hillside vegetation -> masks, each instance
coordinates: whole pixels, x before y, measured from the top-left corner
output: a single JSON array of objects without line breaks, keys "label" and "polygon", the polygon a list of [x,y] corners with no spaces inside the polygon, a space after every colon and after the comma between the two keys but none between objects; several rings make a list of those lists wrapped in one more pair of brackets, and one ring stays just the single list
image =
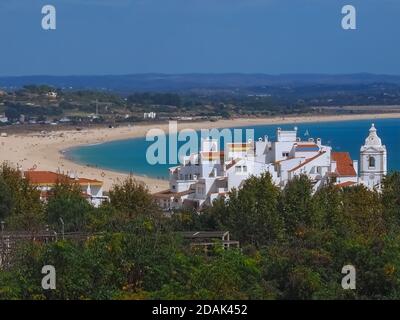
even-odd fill
[{"label": "hillside vegetation", "polygon": [[[21,243],[13,256],[11,267],[0,270],[0,299],[400,299],[400,174],[396,172],[387,176],[381,194],[360,186],[341,189],[330,185],[313,195],[311,182],[304,175],[292,181],[282,190],[273,185],[269,175],[250,178],[240,190],[232,190],[228,200],[218,200],[213,207],[200,214],[188,211],[176,212],[170,217],[165,216],[154,204],[148,191],[130,177],[110,192],[110,202],[99,208],[93,208],[82,198],[79,188],[67,183],[61,183],[55,187],[47,204],[40,202],[38,191],[21,178],[19,172],[4,164],[0,170],[0,220],[4,220],[7,230],[29,231],[33,234],[47,227],[60,232],[59,218],[63,217],[66,232],[85,232],[92,235],[87,239],[80,241],[64,240],[48,243],[34,241]],[[207,253],[192,249],[178,233],[185,230],[229,230],[232,239],[239,240],[241,248],[225,250],[219,245]],[[54,265],[57,272],[57,290],[44,291],[41,287],[42,265]],[[341,281],[344,276],[341,272],[344,265],[353,265],[357,270],[356,290],[342,290]]]}]

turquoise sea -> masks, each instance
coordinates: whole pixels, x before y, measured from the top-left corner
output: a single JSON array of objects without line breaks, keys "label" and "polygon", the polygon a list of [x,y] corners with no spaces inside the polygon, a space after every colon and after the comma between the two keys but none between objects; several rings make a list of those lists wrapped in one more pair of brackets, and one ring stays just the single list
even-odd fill
[{"label": "turquoise sea", "polygon": [[[255,139],[268,135],[270,140],[275,140],[275,132],[277,127],[293,130],[294,125],[298,127],[299,135],[305,140],[310,137],[317,138],[321,138],[323,144],[332,146],[335,151],[348,151],[354,160],[358,160],[360,148],[368,134],[371,123],[374,123],[378,130],[378,134],[387,148],[388,152],[388,164],[389,170],[400,170],[400,119],[383,119],[375,120],[365,120],[334,122],[302,123],[279,125],[265,125],[246,127],[242,127],[239,129],[254,129],[255,135]],[[95,166],[120,172],[133,173],[140,175],[164,179],[168,177],[168,168],[172,165],[151,165],[146,162],[146,151],[148,147],[153,142],[148,142],[143,138],[132,139],[110,142],[102,144],[78,147],[66,151],[66,156],[70,159],[81,164]],[[309,136],[303,136],[308,130]],[[177,148],[184,143],[180,142]]]}]

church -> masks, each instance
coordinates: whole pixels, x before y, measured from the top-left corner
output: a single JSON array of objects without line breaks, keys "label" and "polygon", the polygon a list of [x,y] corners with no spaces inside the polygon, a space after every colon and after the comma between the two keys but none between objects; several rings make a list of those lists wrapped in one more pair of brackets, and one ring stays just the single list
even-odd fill
[{"label": "church", "polygon": [[369,131],[369,136],[366,138],[365,143],[361,148],[360,153],[360,171],[359,182],[365,185],[370,188],[378,188],[379,190],[383,178],[387,173],[387,151],[385,145],[382,145],[382,141],[377,134],[377,130],[373,124]]},{"label": "church", "polygon": [[226,144],[224,150],[218,150],[218,141],[211,139],[203,139],[200,152],[184,157],[181,165],[169,169],[169,189],[157,193],[152,196],[160,207],[167,211],[186,207],[200,210],[207,206],[211,206],[214,200],[220,197],[228,197],[230,192],[233,188],[240,189],[245,181],[252,176],[259,176],[263,173],[270,173],[273,183],[282,188],[292,179],[300,175],[307,175],[312,182],[314,192],[331,182],[339,187],[348,187],[361,184],[370,189],[380,190],[382,180],[387,173],[387,151],[378,135],[373,123],[364,144],[361,148],[359,161],[353,160],[348,152],[336,152],[329,146],[323,144],[320,138],[315,139],[311,138],[304,141],[299,137],[297,126],[292,130],[276,129],[276,140],[272,141],[266,136],[255,141],[250,140],[246,142]]}]

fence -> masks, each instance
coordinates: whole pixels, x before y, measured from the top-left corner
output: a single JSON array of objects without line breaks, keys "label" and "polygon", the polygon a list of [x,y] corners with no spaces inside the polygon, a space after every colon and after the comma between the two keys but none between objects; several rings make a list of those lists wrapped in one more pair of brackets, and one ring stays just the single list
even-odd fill
[{"label": "fence", "polygon": [[18,245],[29,242],[44,243],[56,242],[56,241],[64,239],[68,240],[83,241],[92,235],[92,234],[80,232],[75,232],[60,234],[54,231],[29,232],[7,231],[0,231],[0,268],[4,269],[10,266],[12,261],[13,255]]}]

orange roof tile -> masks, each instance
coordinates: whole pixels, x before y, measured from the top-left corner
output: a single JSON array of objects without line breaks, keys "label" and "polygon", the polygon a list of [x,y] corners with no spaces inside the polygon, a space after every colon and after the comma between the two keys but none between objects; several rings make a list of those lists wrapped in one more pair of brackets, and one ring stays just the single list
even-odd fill
[{"label": "orange roof tile", "polygon": [[252,148],[252,144],[248,143],[228,143],[229,149],[234,152],[243,151],[247,151],[251,149]]},{"label": "orange roof tile", "polygon": [[349,181],[345,181],[347,182],[340,183],[335,186],[341,188],[345,187],[348,187],[356,184],[356,182]]},{"label": "orange roof tile", "polygon": [[340,176],[352,176],[352,177],[357,175],[353,165],[353,162],[348,152],[332,152],[331,156],[333,161],[336,161],[336,173]]},{"label": "orange roof tile", "polygon": [[[102,182],[98,180],[89,179],[85,178],[78,178],[78,182],[81,184],[102,184]],[[75,181],[77,180],[71,179]]]},{"label": "orange roof tile", "polygon": [[251,144],[250,143],[236,142],[234,143],[228,143],[227,145],[231,146],[246,147],[251,147]]},{"label": "orange roof tile", "polygon": [[27,171],[23,173],[25,177],[30,183],[35,184],[55,184],[61,181],[66,179],[66,177],[53,172],[47,171]]},{"label": "orange roof tile", "polygon": [[84,178],[74,179],[68,177],[68,176],[49,171],[25,171],[24,176],[31,184],[40,185],[53,185],[63,181],[73,182],[77,182],[81,185],[92,184],[102,184],[102,182],[97,180],[93,180]]},{"label": "orange roof tile", "polygon": [[169,189],[162,191],[153,194],[152,196],[155,198],[164,198],[179,197],[190,194],[195,192],[195,190],[191,189],[185,191],[179,192],[174,192]]},{"label": "orange roof tile", "polygon": [[201,152],[202,159],[203,158],[207,160],[223,160],[224,158],[224,151],[215,151],[207,152],[209,151],[205,151]]}]

